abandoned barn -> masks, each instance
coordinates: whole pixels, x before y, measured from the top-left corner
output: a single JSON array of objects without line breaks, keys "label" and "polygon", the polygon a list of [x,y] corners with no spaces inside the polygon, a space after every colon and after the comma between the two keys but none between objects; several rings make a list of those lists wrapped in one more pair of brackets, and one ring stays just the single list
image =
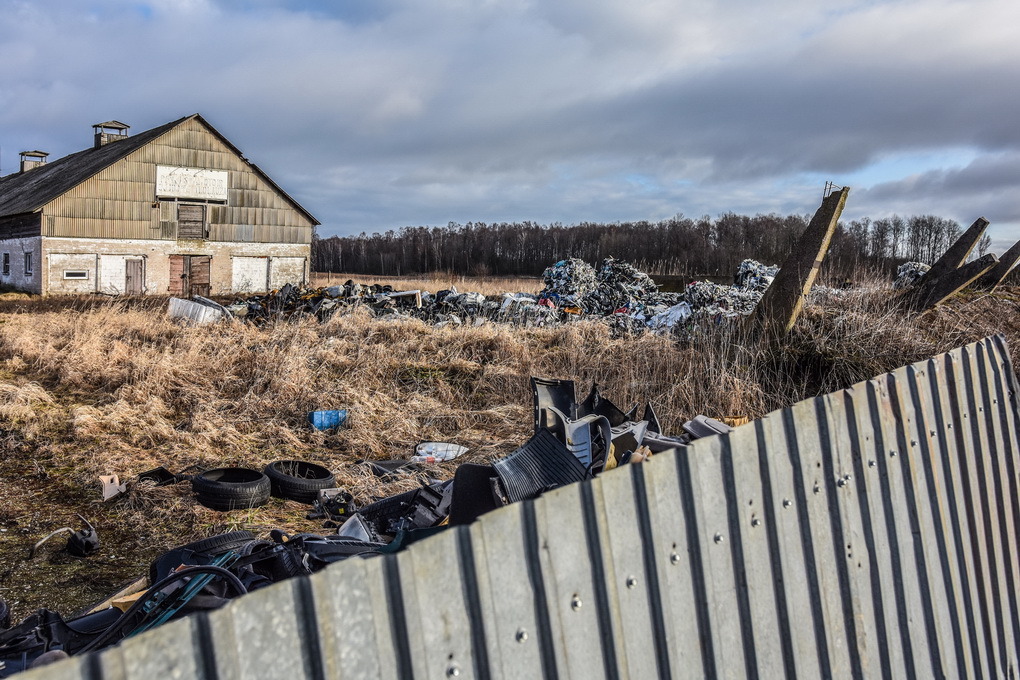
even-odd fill
[{"label": "abandoned barn", "polygon": [[211,295],[267,291],[289,283],[302,286],[308,279],[312,231],[319,222],[197,113],[135,135],[128,135],[129,126],[115,120],[94,125],[92,147],[47,163],[48,154],[38,150],[21,152],[20,171],[0,178],[0,285],[39,294],[111,293],[116,294]]}]

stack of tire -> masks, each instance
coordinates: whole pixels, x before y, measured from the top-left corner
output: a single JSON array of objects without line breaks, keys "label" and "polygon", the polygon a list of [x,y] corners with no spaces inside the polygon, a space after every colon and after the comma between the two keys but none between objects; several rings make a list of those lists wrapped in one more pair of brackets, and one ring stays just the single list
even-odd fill
[{"label": "stack of tire", "polygon": [[335,488],[335,477],[327,468],[316,464],[302,461],[275,461],[266,466],[263,472],[246,468],[218,468],[202,472],[192,477],[192,488],[198,502],[204,506],[219,511],[254,508],[265,504],[271,496],[311,504],[317,499],[319,490]]}]

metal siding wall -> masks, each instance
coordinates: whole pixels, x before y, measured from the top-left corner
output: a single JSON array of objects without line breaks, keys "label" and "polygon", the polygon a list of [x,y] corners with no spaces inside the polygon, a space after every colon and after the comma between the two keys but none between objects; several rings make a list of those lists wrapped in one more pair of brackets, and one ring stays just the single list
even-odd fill
[{"label": "metal siding wall", "polygon": [[1020,648],[1017,590],[1020,586],[1018,460],[1017,380],[1001,337],[994,337],[774,414],[722,436],[699,440],[691,446],[487,515],[471,526],[453,528],[396,555],[348,560],[311,577],[293,579],[239,599],[220,610],[169,624],[87,660],[76,659],[28,673],[31,677],[130,678],[164,677],[231,678],[275,677],[283,667],[291,678],[413,678],[878,677],[1016,677]]},{"label": "metal siding wall", "polygon": [[[173,235],[161,233],[158,210],[152,207],[155,197],[155,165],[169,165],[209,168],[229,171],[230,182],[228,206],[223,206],[222,225],[256,224],[255,241],[263,242],[311,243],[311,224],[216,137],[192,119],[175,128],[45,206],[44,215],[55,218],[52,227],[43,227],[47,236],[141,239],[174,239]],[[214,230],[218,240],[235,241],[233,228]]]}]

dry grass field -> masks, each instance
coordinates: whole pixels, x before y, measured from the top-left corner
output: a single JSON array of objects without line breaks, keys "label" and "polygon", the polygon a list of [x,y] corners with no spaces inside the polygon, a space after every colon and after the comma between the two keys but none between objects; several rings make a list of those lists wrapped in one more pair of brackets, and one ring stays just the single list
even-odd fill
[{"label": "dry grass field", "polygon": [[[744,333],[741,325],[710,326],[686,341],[652,335],[616,336],[603,323],[582,321],[558,328],[528,329],[494,325],[436,329],[417,321],[377,321],[363,308],[340,314],[323,324],[307,319],[260,328],[238,323],[199,327],[176,324],[165,316],[166,300],[0,298],[0,596],[12,605],[15,621],[42,605],[69,614],[145,573],[149,561],[167,548],[231,529],[317,531],[322,524],[304,518],[307,507],[278,499],[251,511],[214,512],[192,502],[189,484],[158,488],[135,485],[121,498],[103,504],[97,475],[116,472],[124,480],[160,464],[177,473],[189,466],[262,465],[281,458],[299,458],[325,463],[361,503],[410,488],[413,479],[385,485],[355,464],[359,459],[406,457],[420,440],[449,440],[471,448],[466,460],[484,461],[508,453],[530,436],[531,414],[530,375],[576,379],[582,392],[594,381],[622,408],[650,399],[670,433],[695,414],[756,416],[997,332],[1005,332],[1014,348],[1020,347],[1020,300],[1012,289],[995,295],[965,295],[922,317],[907,318],[895,307],[889,289],[871,288],[809,305],[791,336],[776,346]],[[29,548],[41,537],[62,526],[81,527],[78,512],[97,526],[102,543],[99,553],[80,560],[61,552],[58,538],[29,560]],[[327,434],[311,430],[305,419],[309,410],[349,408],[351,427]],[[460,290],[485,290],[474,281],[431,281],[421,286],[433,290],[455,282]],[[440,465],[437,477],[451,476],[455,463]]]}]

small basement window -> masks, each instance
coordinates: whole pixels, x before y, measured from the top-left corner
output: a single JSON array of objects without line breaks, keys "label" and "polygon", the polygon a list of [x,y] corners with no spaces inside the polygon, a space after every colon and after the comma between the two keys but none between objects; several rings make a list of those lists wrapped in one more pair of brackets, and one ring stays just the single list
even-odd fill
[{"label": "small basement window", "polygon": [[64,270],[63,275],[63,279],[70,279],[85,280],[89,279],[89,270]]},{"label": "small basement window", "polygon": [[25,276],[31,276],[33,273],[33,252],[25,252],[24,255],[24,272]]},{"label": "small basement window", "polygon": [[10,253],[3,253],[2,260],[2,275],[10,275]]}]

